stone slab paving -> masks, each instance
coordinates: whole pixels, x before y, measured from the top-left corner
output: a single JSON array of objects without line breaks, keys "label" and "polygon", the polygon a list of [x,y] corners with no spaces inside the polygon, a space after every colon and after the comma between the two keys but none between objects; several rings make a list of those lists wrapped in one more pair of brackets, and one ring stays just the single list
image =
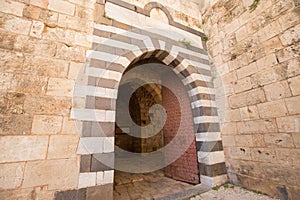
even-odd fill
[{"label": "stone slab paving", "polygon": [[[223,186],[218,190],[211,190],[202,194],[196,196],[189,199],[190,200],[275,200],[275,199],[267,196],[262,194],[258,194],[252,191],[249,191],[245,189],[236,186],[235,185],[233,189],[231,188],[224,188]],[[280,200],[278,199],[276,199],[276,200]]]},{"label": "stone slab paving", "polygon": [[174,180],[170,178],[164,176],[164,172],[161,170],[152,173],[138,174],[134,174],[116,171],[115,173],[114,200],[183,200],[278,200],[280,199],[275,199],[262,194],[258,194],[254,192],[235,186],[232,189],[230,183],[228,188],[224,188],[222,185],[218,190],[211,190],[203,185],[194,185],[179,181]]},{"label": "stone slab paving", "polygon": [[114,200],[151,200],[155,197],[160,196],[164,196],[172,194],[177,193],[186,189],[193,187],[193,185],[186,183],[174,180],[170,178],[165,177],[163,171],[157,171],[152,173],[142,174],[133,174],[116,171],[115,174],[114,197]]}]

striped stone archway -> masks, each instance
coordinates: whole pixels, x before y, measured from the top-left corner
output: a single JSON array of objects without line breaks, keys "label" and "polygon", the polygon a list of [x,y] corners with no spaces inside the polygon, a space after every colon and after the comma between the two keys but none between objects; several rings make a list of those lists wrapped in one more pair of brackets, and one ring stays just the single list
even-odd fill
[{"label": "striped stone archway", "polygon": [[185,87],[189,97],[193,114],[194,124],[194,133],[196,141],[201,183],[209,186],[213,186],[222,183],[226,180],[226,169],[224,159],[224,154],[221,139],[219,122],[215,100],[215,96],[212,81],[211,69],[208,55],[201,45],[197,47],[168,37],[170,33],[165,30],[146,30],[124,24],[120,22],[116,22],[111,25],[94,24],[93,46],[93,50],[88,51],[87,57],[88,61],[79,79],[74,91],[74,99],[86,99],[84,104],[76,104],[71,111],[71,117],[81,123],[82,131],[77,153],[81,155],[80,172],[78,188],[99,187],[111,184],[112,187],[114,171],[113,167],[108,167],[104,163],[110,162],[112,166],[114,161],[114,129],[116,105],[116,101],[119,83],[127,67],[141,60],[154,57],[161,61],[166,65],[172,68],[174,72],[184,77],[181,81]]}]

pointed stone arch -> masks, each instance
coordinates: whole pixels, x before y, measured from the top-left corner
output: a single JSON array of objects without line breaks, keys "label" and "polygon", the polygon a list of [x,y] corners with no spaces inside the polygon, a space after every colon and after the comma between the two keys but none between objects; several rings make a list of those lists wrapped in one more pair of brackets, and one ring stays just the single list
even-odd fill
[{"label": "pointed stone arch", "polygon": [[[83,127],[88,128],[82,131],[77,153],[82,156],[81,162],[81,166],[91,166],[89,170],[81,170],[79,181],[79,188],[81,188],[113,183],[113,167],[108,167],[100,162],[101,167],[93,166],[93,157],[95,157],[99,160],[113,157],[114,149],[114,127],[112,127],[115,120],[115,103],[117,96],[117,90],[123,74],[129,66],[141,60],[146,60],[151,57],[157,59],[167,66],[171,67],[176,74],[180,74],[183,78],[181,80],[189,97],[193,115],[194,123],[194,133],[196,141],[201,183],[211,186],[215,185],[226,180],[226,169],[224,159],[224,153],[221,139],[219,121],[215,101],[215,97],[208,54],[203,48],[184,44],[182,42],[173,40],[167,37],[168,33],[163,30],[158,34],[134,27],[126,26],[125,30],[117,26],[117,27],[99,24],[95,24],[95,29],[93,39],[93,50],[89,51],[87,56],[89,60],[83,71],[83,75],[87,80],[84,84],[79,87],[84,89],[78,92],[75,91],[75,96],[79,92],[81,97],[93,97],[106,99],[109,109],[102,107],[105,103],[97,107],[87,109],[86,106],[80,109],[74,107],[71,112],[72,118],[76,119],[83,122]],[[98,178],[93,185],[84,185],[84,181],[86,177],[96,175]],[[100,125],[102,130],[98,133],[93,133],[94,128]],[[91,156],[92,158],[86,162],[85,156]],[[96,149],[97,145],[103,146],[103,149]]]}]

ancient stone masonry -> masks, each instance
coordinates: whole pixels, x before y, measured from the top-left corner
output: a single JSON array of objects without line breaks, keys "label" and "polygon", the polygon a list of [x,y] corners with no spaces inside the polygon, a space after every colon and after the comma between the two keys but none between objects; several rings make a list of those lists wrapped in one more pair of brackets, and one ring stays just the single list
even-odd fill
[{"label": "ancient stone masonry", "polygon": [[300,101],[299,93],[300,67],[299,47],[300,31],[300,8],[296,1],[261,1],[253,12],[248,10],[253,1],[240,1],[220,1],[210,8],[202,11],[204,29],[209,38],[207,45],[218,75],[215,81],[216,88],[222,85],[224,89],[223,95],[219,92],[217,99],[227,102],[225,108],[221,108],[225,117],[222,126],[222,138],[225,150],[226,163],[229,179],[233,183],[238,184],[250,189],[258,190],[283,199],[299,199],[300,187],[299,182],[300,178],[299,167],[300,151],[299,147]]},{"label": "ancient stone masonry", "polygon": [[0,199],[53,199],[55,191],[75,189],[78,187],[79,166],[80,158],[76,153],[79,137],[74,121],[70,119],[70,110],[72,106],[72,92],[78,72],[85,60],[86,50],[91,48],[91,42],[87,42],[87,36],[93,33],[94,5],[93,1],[73,1],[41,0],[10,1],[0,0],[0,51],[1,57],[0,66],[0,132],[1,136],[0,141]]},{"label": "ancient stone masonry", "polygon": [[[99,97],[110,99],[111,102],[115,102],[117,89],[118,89],[120,78],[128,65],[132,66],[136,63],[147,59],[154,58],[174,69],[174,71],[184,77],[183,83],[186,87],[193,113],[194,126],[191,133],[196,138],[198,149],[198,161],[201,166],[200,178],[203,183],[212,186],[226,181],[224,157],[222,144],[212,152],[209,150],[214,148],[214,144],[220,142],[219,126],[217,117],[217,113],[209,110],[214,110],[214,94],[212,89],[210,68],[207,53],[203,50],[201,38],[201,34],[195,34],[195,31],[191,29],[183,30],[180,32],[198,43],[187,45],[181,42],[182,36],[172,35],[168,35],[164,27],[166,25],[157,21],[153,24],[150,17],[144,15],[136,12],[129,8],[128,3],[109,1],[104,4],[102,3],[96,4],[97,10],[105,14],[95,21],[93,50],[89,52],[90,64],[87,69],[90,73],[88,79],[97,81],[91,81],[82,87],[91,86],[97,87],[100,91],[104,88],[110,92],[104,95],[98,93]],[[101,133],[88,132],[84,131],[79,143],[79,150],[76,152],[84,157],[89,155],[92,157],[98,156],[103,157],[107,154],[113,154],[114,136],[115,108],[103,109],[104,105],[98,104],[98,106],[93,108],[94,110],[83,108],[71,110],[71,116],[79,120],[83,121],[83,126],[88,127],[92,130],[97,127],[99,122],[112,127],[107,131]],[[79,178],[79,183],[80,187],[90,187],[110,183],[114,183],[111,176],[105,180],[109,182],[102,182],[99,178],[103,177],[103,173],[113,172],[111,168],[99,168],[94,171],[81,171]],[[93,166],[89,159],[81,159],[81,166]],[[95,149],[93,144],[98,141],[104,143],[104,149]],[[213,135],[209,141],[211,141],[211,148],[203,148],[208,145],[206,133]],[[177,30],[176,24],[167,25],[171,31]],[[110,76],[101,73],[102,69],[106,69]],[[152,29],[141,26],[141,24],[152,25]],[[84,111],[91,114],[85,116],[78,114]],[[99,117],[93,118],[93,112],[99,113]],[[106,113],[104,118],[101,117],[101,113]],[[203,74],[197,74],[200,70]],[[207,109],[205,115],[203,109]],[[113,84],[107,84],[108,81]],[[99,72],[97,74],[96,67]],[[195,180],[199,180],[198,176]],[[166,15],[170,16],[168,12]]]},{"label": "ancient stone masonry", "polygon": [[[249,10],[252,0],[187,1],[183,0],[165,0],[157,2],[145,0],[0,0],[0,199],[113,199],[115,148],[120,127],[116,127],[116,109],[123,105],[117,100],[124,74],[138,63],[154,60],[172,69],[178,80],[164,80],[173,84],[184,102],[186,134],[193,137],[193,142],[182,158],[165,169],[170,176],[176,172],[181,180],[191,179],[195,183],[205,184],[211,187],[228,181],[252,190],[257,190],[282,199],[297,199],[300,191],[300,9],[298,0],[261,0],[255,9]],[[139,88],[131,103],[139,112],[132,113],[138,124],[147,124],[151,122],[148,110],[156,102],[175,112],[173,121],[178,122],[175,97],[165,88],[152,84]],[[139,144],[141,152],[150,152],[161,148],[163,139],[171,135],[163,135],[174,125],[169,124],[152,140],[129,141],[125,146]],[[146,95],[150,100],[139,98]],[[166,102],[164,96],[173,100]],[[156,146],[148,145],[156,142]]]}]

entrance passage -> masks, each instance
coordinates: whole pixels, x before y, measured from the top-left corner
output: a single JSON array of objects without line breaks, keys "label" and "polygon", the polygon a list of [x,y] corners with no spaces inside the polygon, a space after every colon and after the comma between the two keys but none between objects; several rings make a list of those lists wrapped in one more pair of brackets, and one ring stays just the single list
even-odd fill
[{"label": "entrance passage", "polygon": [[151,200],[156,197],[166,196],[173,193],[179,192],[192,187],[192,185],[188,183],[183,182],[172,179],[165,176],[163,170],[160,170],[155,172],[144,174],[133,174],[116,171],[115,172],[114,198],[114,200],[131,200],[136,199]]},{"label": "entrance passage", "polygon": [[[131,158],[125,158],[119,155],[117,150],[115,156],[115,165],[117,165],[115,175],[115,199],[127,199],[126,195],[133,199],[133,196],[145,195],[149,197],[159,193],[159,191],[170,192],[181,189],[192,184],[199,184],[199,170],[196,149],[193,118],[189,97],[180,79],[172,70],[160,71],[151,70],[149,63],[156,64],[163,64],[154,58],[135,63],[124,73],[119,86],[116,108],[115,143],[118,148],[133,153],[133,157],[143,157],[151,153],[156,152],[166,147],[180,132],[180,138],[173,147],[168,149],[158,156],[153,165],[145,164],[142,162],[133,167],[146,169],[147,173],[133,173],[128,171],[122,172],[122,166],[129,164]],[[164,109],[166,116],[165,120],[154,117],[160,115],[159,108],[154,105],[161,105]],[[150,169],[156,165],[160,165],[164,166],[162,169],[154,171]],[[185,145],[188,137],[193,137],[192,142],[187,146]],[[163,188],[170,183],[175,186],[165,190]],[[168,163],[174,156],[180,154],[172,163]],[[136,67],[140,69],[133,72],[130,71]],[[148,137],[150,131],[156,133]],[[130,94],[130,99],[126,100],[127,94]],[[132,73],[128,79],[126,73]],[[155,127],[162,127],[157,131]],[[143,69],[145,62],[147,64]],[[152,124],[154,127],[148,126]],[[125,197],[123,193],[126,193]],[[165,163],[169,164],[163,165]]]}]

